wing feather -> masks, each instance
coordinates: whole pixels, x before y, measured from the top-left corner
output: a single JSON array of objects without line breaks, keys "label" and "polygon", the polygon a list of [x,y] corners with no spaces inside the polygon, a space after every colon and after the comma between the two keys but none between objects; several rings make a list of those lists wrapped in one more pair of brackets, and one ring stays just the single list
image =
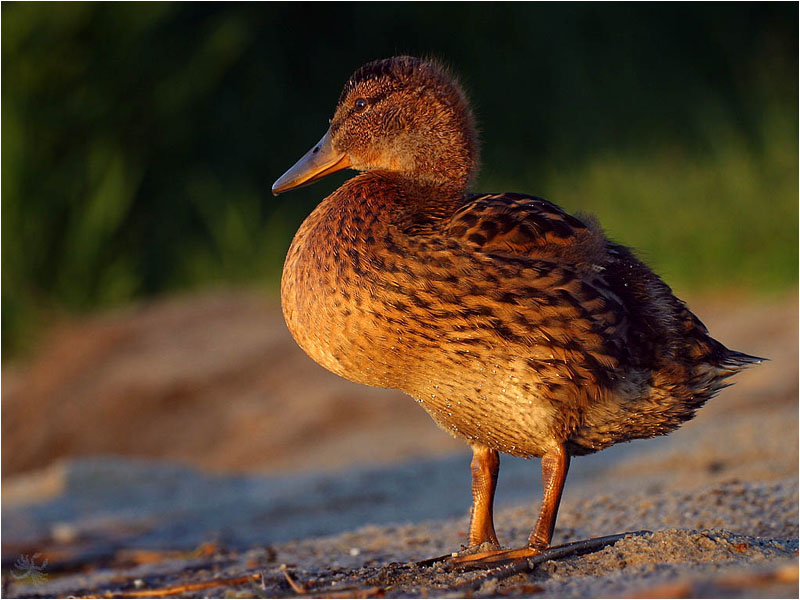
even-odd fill
[{"label": "wing feather", "polygon": [[604,262],[606,241],[592,220],[584,221],[569,214],[558,206],[538,197],[514,193],[474,195],[454,214],[446,226],[446,233],[488,253],[499,253],[565,263],[574,266],[589,266]]}]

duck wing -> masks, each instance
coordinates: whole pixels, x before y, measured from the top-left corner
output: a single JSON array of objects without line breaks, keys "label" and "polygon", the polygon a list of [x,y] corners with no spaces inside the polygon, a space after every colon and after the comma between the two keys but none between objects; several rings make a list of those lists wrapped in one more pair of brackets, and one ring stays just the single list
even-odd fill
[{"label": "duck wing", "polygon": [[597,225],[591,217],[578,218],[569,214],[558,206],[539,197],[516,193],[474,195],[468,197],[466,201],[452,216],[445,228],[448,235],[473,245],[488,253],[498,253],[564,263],[573,267],[587,267],[598,270],[607,259],[605,238]]},{"label": "duck wing", "polygon": [[656,274],[636,257],[630,249],[607,239],[592,216],[575,217],[556,205],[539,197],[516,193],[474,195],[467,198],[444,227],[447,234],[499,260],[542,261],[552,265],[562,277],[555,283],[543,278],[536,293],[557,299],[555,308],[564,314],[563,306],[571,308],[566,314],[573,319],[576,312],[591,332],[600,335],[605,352],[630,365],[652,369],[658,365],[683,363],[712,365],[730,374],[760,359],[730,350],[711,337],[703,324]]},{"label": "duck wing", "polygon": [[[550,359],[539,358],[536,362],[551,366],[584,367],[591,375],[588,380],[611,385],[616,367],[629,362],[627,343],[629,324],[628,311],[622,300],[606,282],[604,276],[609,260],[605,238],[590,219],[585,222],[544,199],[521,193],[471,195],[443,226],[443,233],[449,238],[457,241],[490,261],[498,276],[489,280],[484,295],[492,299],[496,311],[503,307],[507,327],[517,339],[535,340],[532,344],[547,347]],[[570,379],[581,379],[570,372]]]}]

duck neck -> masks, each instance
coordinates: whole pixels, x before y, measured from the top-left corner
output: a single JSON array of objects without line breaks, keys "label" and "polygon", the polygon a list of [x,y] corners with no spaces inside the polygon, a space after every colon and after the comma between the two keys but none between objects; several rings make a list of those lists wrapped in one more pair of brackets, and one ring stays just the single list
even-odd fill
[{"label": "duck neck", "polygon": [[[463,204],[466,188],[461,182],[445,181],[436,181],[420,178],[416,173],[412,176],[396,171],[376,170],[363,173],[346,183],[361,191],[363,205],[361,209],[389,220],[403,228],[425,228],[449,217]],[[376,189],[382,190],[381,194],[370,193]]]},{"label": "duck neck", "polygon": [[[417,135],[410,132],[406,134],[410,139],[395,142],[399,148],[412,148],[407,159],[398,161],[396,170],[408,180],[433,187],[449,194],[463,195],[477,170],[478,152],[474,134],[454,127],[449,127],[440,132]],[[444,145],[440,139],[444,136],[449,142]]]}]

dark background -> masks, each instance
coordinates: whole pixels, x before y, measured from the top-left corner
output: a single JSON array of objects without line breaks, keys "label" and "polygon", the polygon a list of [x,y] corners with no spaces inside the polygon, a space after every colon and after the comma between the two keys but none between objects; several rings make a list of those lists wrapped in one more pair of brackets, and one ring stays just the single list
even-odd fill
[{"label": "dark background", "polygon": [[30,349],[42,330],[63,318],[169,292],[216,284],[257,286],[275,292],[285,251],[300,222],[345,176],[273,199],[270,184],[322,135],[344,80],[363,62],[400,53],[436,56],[451,65],[472,97],[483,135],[483,168],[475,188],[485,191],[517,190],[542,195],[572,210],[594,211],[613,237],[633,246],[679,290],[771,294],[797,286],[798,9],[795,3],[677,4],[406,4],[2,3],[2,340],[5,359]]}]

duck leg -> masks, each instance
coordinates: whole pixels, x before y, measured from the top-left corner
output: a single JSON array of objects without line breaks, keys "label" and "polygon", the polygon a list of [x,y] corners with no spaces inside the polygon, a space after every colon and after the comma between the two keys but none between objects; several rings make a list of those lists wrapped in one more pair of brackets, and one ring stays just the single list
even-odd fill
[{"label": "duck leg", "polygon": [[[481,444],[471,445],[473,456],[471,463],[472,483],[472,502],[469,532],[469,546],[468,553],[472,548],[488,542],[499,548],[499,543],[493,526],[493,505],[499,468],[499,453]],[[416,562],[417,567],[427,566],[444,561],[451,562],[453,558],[453,553]],[[473,552],[469,557],[476,556]]]},{"label": "duck leg", "polygon": [[475,546],[488,542],[498,546],[499,544],[493,525],[493,504],[499,468],[499,453],[485,446],[476,444],[472,445],[473,455],[471,464],[472,482],[472,495],[473,499],[469,532],[469,546]]},{"label": "duck leg", "polygon": [[534,529],[529,539],[528,546],[518,549],[483,552],[453,559],[451,564],[473,568],[487,567],[511,561],[526,559],[535,555],[549,547],[554,529],[558,510],[570,461],[565,445],[561,444],[542,457],[542,477],[544,492],[540,512]]},{"label": "duck leg", "polygon": [[529,539],[529,547],[541,550],[549,547],[552,539],[559,507],[570,463],[570,457],[567,452],[564,444],[560,444],[556,449],[545,454],[542,459],[542,471],[543,495],[542,504],[536,525]]}]

